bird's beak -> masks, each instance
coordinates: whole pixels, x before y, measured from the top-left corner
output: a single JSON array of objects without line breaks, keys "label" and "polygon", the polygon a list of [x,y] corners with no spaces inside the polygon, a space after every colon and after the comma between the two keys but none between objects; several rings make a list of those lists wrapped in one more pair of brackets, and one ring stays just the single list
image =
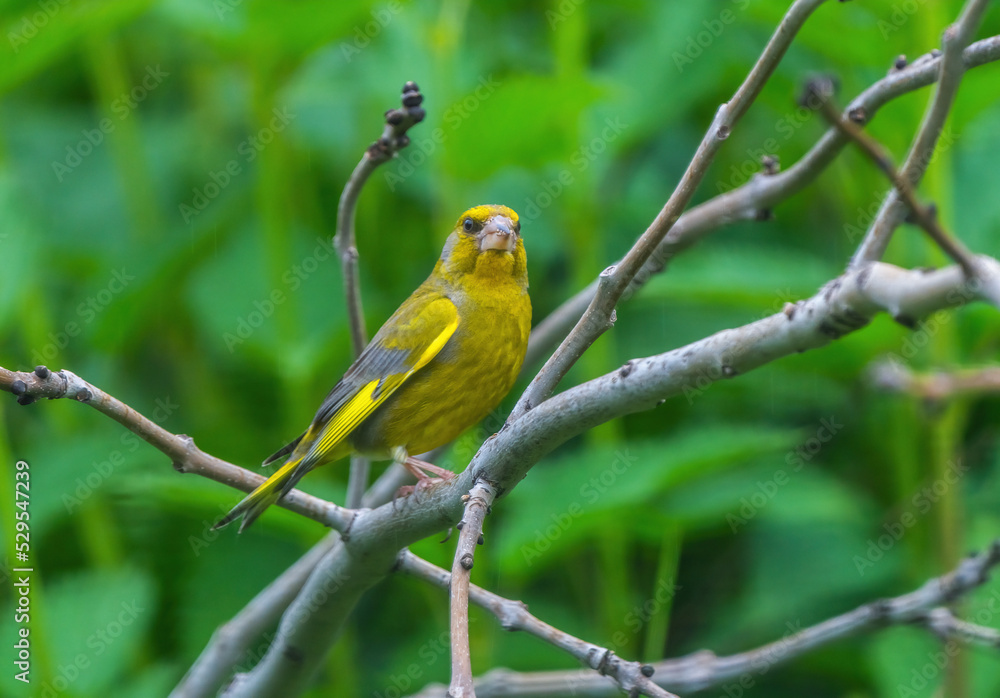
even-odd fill
[{"label": "bird's beak", "polygon": [[514,225],[510,219],[504,216],[495,216],[489,220],[480,233],[480,250],[499,250],[509,252],[513,252],[516,246],[518,236]]}]

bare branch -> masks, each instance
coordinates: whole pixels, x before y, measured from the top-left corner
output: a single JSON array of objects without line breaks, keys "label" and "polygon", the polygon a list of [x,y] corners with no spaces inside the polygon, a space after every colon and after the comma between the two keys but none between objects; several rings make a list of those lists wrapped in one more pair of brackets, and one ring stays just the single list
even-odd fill
[{"label": "bare branch", "polygon": [[1000,393],[1000,367],[990,367],[926,373],[917,373],[896,361],[880,361],[873,366],[870,373],[875,386],[884,390],[908,394],[924,400],[936,402],[955,397],[969,395],[983,395]]},{"label": "bare branch", "polygon": [[[71,398],[88,405],[116,421],[171,458],[177,472],[197,474],[248,493],[266,480],[263,476],[207,454],[196,447],[192,438],[185,435],[176,435],[164,429],[124,403],[90,384],[68,370],[53,372],[45,366],[39,366],[32,372],[14,372],[0,366],[0,389],[17,395],[19,404],[26,405],[40,398]],[[337,506],[296,489],[277,502],[280,506],[339,531],[348,530],[355,516],[355,511]]]},{"label": "bare branch", "polygon": [[[820,139],[815,146],[792,167],[772,175],[758,174],[742,186],[715,197],[685,212],[677,221],[632,281],[622,298],[627,298],[639,290],[651,278],[662,271],[676,255],[692,246],[709,232],[738,221],[759,219],[763,213],[797,193],[813,181],[834,159],[848,140],[832,127]],[[881,106],[902,95],[934,83],[940,74],[941,57],[928,55],[878,81],[847,105],[844,113],[869,122]],[[533,329],[524,366],[526,372],[563,339],[586,310],[597,291],[599,282],[595,281],[561,305]],[[966,69],[1000,60],[1000,36],[994,36],[971,45],[962,53]]]},{"label": "bare branch", "polygon": [[[525,632],[553,645],[568,653],[601,676],[612,677],[613,682],[607,682],[626,692],[637,691],[639,695],[660,696],[670,695],[655,685],[649,678],[653,673],[652,666],[623,660],[608,649],[586,642],[542,621],[530,613],[523,602],[507,599],[474,585],[468,587],[469,600],[493,614],[498,619],[505,630]],[[447,571],[428,562],[407,551],[402,551],[398,570],[447,590],[451,587],[452,575]],[[445,687],[426,688],[422,695],[446,695]],[[479,698],[492,694],[488,689],[484,694],[481,686],[476,686]]]},{"label": "bare branch", "polygon": [[593,342],[614,323],[615,306],[632,281],[682,214],[723,143],[769,79],[800,28],[811,14],[825,0],[796,0],[785,15],[760,57],[730,101],[720,106],[713,121],[676,188],[656,218],[619,263],[604,270],[599,277],[597,289],[586,311],[569,334],[532,381],[512,411],[511,419],[515,419],[547,399],[565,374]]},{"label": "bare branch", "polygon": [[933,208],[922,203],[918,200],[909,180],[898,173],[890,156],[879,143],[848,118],[841,117],[840,113],[832,103],[832,86],[829,81],[813,80],[807,88],[807,92],[816,97],[819,111],[829,123],[858,146],[883,172],[894,186],[896,191],[910,211],[914,220],[938,245],[945,253],[961,266],[967,277],[972,278],[976,273],[974,258],[965,246],[942,227]]},{"label": "bare branch", "polygon": [[[357,201],[364,185],[373,171],[381,164],[389,160],[410,142],[407,133],[409,128],[423,120],[425,112],[421,106],[423,98],[416,83],[409,81],[402,87],[402,108],[388,110],[385,114],[385,123],[382,136],[367,149],[344,187],[338,206],[337,225],[334,243],[340,257],[345,295],[354,357],[358,358],[367,343],[358,270],[358,255],[355,232],[355,216]],[[356,454],[351,459],[346,501],[347,508],[357,508],[360,504],[368,483],[371,460]]]},{"label": "bare branch", "polygon": [[[914,140],[900,174],[915,187],[921,180],[933,155],[945,122],[950,111],[966,68],[964,50],[972,40],[987,4],[986,0],[970,0],[957,21],[943,33],[943,56],[940,66],[940,76],[936,92]],[[850,267],[854,268],[882,258],[894,231],[905,218],[908,209],[894,191],[883,203],[875,219],[851,261]]]},{"label": "bare branch", "polygon": [[452,673],[449,698],[476,698],[473,683],[468,625],[469,621],[468,609],[470,580],[476,546],[482,542],[483,523],[496,495],[495,489],[487,482],[478,479],[467,496],[464,518],[457,526],[460,532],[452,569],[450,591],[451,624],[451,647]]},{"label": "bare branch", "polygon": [[[654,682],[666,689],[680,693],[697,692],[733,679],[753,676],[821,647],[850,636],[892,625],[915,625],[924,627],[949,642],[1000,645],[1000,632],[957,619],[945,607],[985,583],[991,570],[1000,562],[1000,541],[995,541],[985,551],[962,561],[956,570],[927,582],[917,590],[898,597],[872,602],[753,650],[735,655],[720,657],[709,651],[701,651],[682,657],[654,663]],[[476,685],[478,698],[516,695],[522,698],[541,697],[567,693],[577,696],[616,696],[620,688],[591,672],[577,670],[528,673],[497,670],[483,677]],[[445,694],[441,686],[428,686],[414,698],[442,698]]]},{"label": "bare branch", "polygon": [[408,129],[425,118],[425,111],[421,106],[423,98],[416,83],[409,81],[402,87],[402,108],[386,110],[383,134],[365,152],[345,186],[339,201],[336,232],[334,239],[335,246],[340,256],[354,355],[358,356],[368,342],[364,322],[358,273],[358,255],[355,232],[355,215],[357,200],[364,185],[373,171],[380,165],[392,159],[398,151],[409,144]]}]

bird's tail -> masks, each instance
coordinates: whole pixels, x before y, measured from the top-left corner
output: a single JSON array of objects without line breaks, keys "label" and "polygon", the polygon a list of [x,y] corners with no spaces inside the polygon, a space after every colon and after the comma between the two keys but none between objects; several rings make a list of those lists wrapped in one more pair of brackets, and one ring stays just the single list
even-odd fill
[{"label": "bird's tail", "polygon": [[308,464],[302,462],[304,457],[300,456],[289,461],[233,508],[229,513],[213,526],[213,530],[221,528],[242,516],[239,532],[243,531],[259,517],[267,508],[293,489],[300,479],[311,469]]}]

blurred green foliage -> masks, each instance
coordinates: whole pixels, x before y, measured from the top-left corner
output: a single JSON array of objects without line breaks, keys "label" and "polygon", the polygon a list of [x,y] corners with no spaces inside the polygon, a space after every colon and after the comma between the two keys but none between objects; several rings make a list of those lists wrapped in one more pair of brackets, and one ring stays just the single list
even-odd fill
[{"label": "blurred green foliage", "polygon": [[[363,294],[372,331],[427,274],[457,213],[474,203],[507,203],[524,219],[536,322],[626,250],[664,203],[715,111],[744,77],[788,4],[747,0],[509,3],[210,0],[3,1],[0,72],[0,366],[24,370],[40,363],[72,370],[215,455],[251,467],[299,431],[351,358],[338,266],[328,250],[340,189],[407,79],[419,82],[428,112],[408,149],[376,173],[361,196],[357,218]],[[473,580],[504,595],[525,600],[539,617],[630,658],[655,659],[707,647],[724,654],[745,649],[874,598],[908,591],[995,536],[1000,527],[997,401],[971,398],[936,407],[873,390],[866,369],[877,358],[896,353],[917,370],[991,363],[1000,337],[992,310],[970,306],[911,332],[885,318],[835,344],[690,393],[577,438],[538,465],[490,518]],[[243,536],[207,530],[240,496],[222,485],[174,472],[166,458],[94,411],[68,401],[21,407],[0,400],[0,512],[8,571],[14,558],[14,462],[31,463],[33,683],[29,695],[138,698],[165,695],[204,648],[210,633],[324,534],[316,525],[275,508]],[[684,255],[618,312],[619,321],[571,373],[568,384],[779,310],[785,302],[808,296],[843,268],[887,184],[859,154],[846,151],[815,185],[775,208],[776,220],[731,225]],[[792,164],[817,140],[823,125],[794,104],[804,77],[817,70],[837,73],[844,101],[884,75],[896,56],[927,53],[961,6],[956,0],[874,0],[821,6],[720,155],[699,193],[700,201],[748,180],[765,148]],[[412,579],[392,577],[366,595],[310,695],[396,696],[447,676],[447,596]],[[995,696],[1000,688],[1000,662],[986,650],[963,651],[948,677],[936,669],[922,687],[911,685],[938,646],[924,631],[899,628],[834,645],[751,677],[752,689],[718,687],[705,695],[930,696],[947,680],[948,696]],[[999,67],[985,66],[966,76],[942,149],[920,191],[974,250],[998,255]],[[473,610],[474,669],[574,667],[570,658],[530,638],[504,633],[490,617]],[[926,89],[886,105],[869,128],[898,158],[904,153],[931,92]],[[917,230],[902,228],[888,258],[907,267],[945,262]],[[9,663],[13,621],[9,596],[3,601],[0,694],[26,696]],[[342,502],[347,467],[308,477],[304,489]],[[968,469],[925,507],[920,492],[939,483],[956,460]],[[446,566],[453,548],[434,539],[413,546],[417,553]],[[480,428],[462,438],[454,459],[459,468],[484,436]],[[963,604],[972,615],[998,593],[992,584]],[[907,511],[917,520],[901,536],[886,538]],[[996,33],[1000,13],[994,5],[980,34]],[[241,667],[259,658],[263,639]]]}]

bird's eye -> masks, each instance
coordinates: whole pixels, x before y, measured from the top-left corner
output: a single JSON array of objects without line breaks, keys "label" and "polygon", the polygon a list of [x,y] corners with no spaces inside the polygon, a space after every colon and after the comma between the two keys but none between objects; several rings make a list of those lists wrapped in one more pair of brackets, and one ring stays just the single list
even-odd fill
[{"label": "bird's eye", "polygon": [[464,231],[469,232],[473,230],[475,225],[473,219],[469,218],[466,218],[463,223],[463,227]]}]

